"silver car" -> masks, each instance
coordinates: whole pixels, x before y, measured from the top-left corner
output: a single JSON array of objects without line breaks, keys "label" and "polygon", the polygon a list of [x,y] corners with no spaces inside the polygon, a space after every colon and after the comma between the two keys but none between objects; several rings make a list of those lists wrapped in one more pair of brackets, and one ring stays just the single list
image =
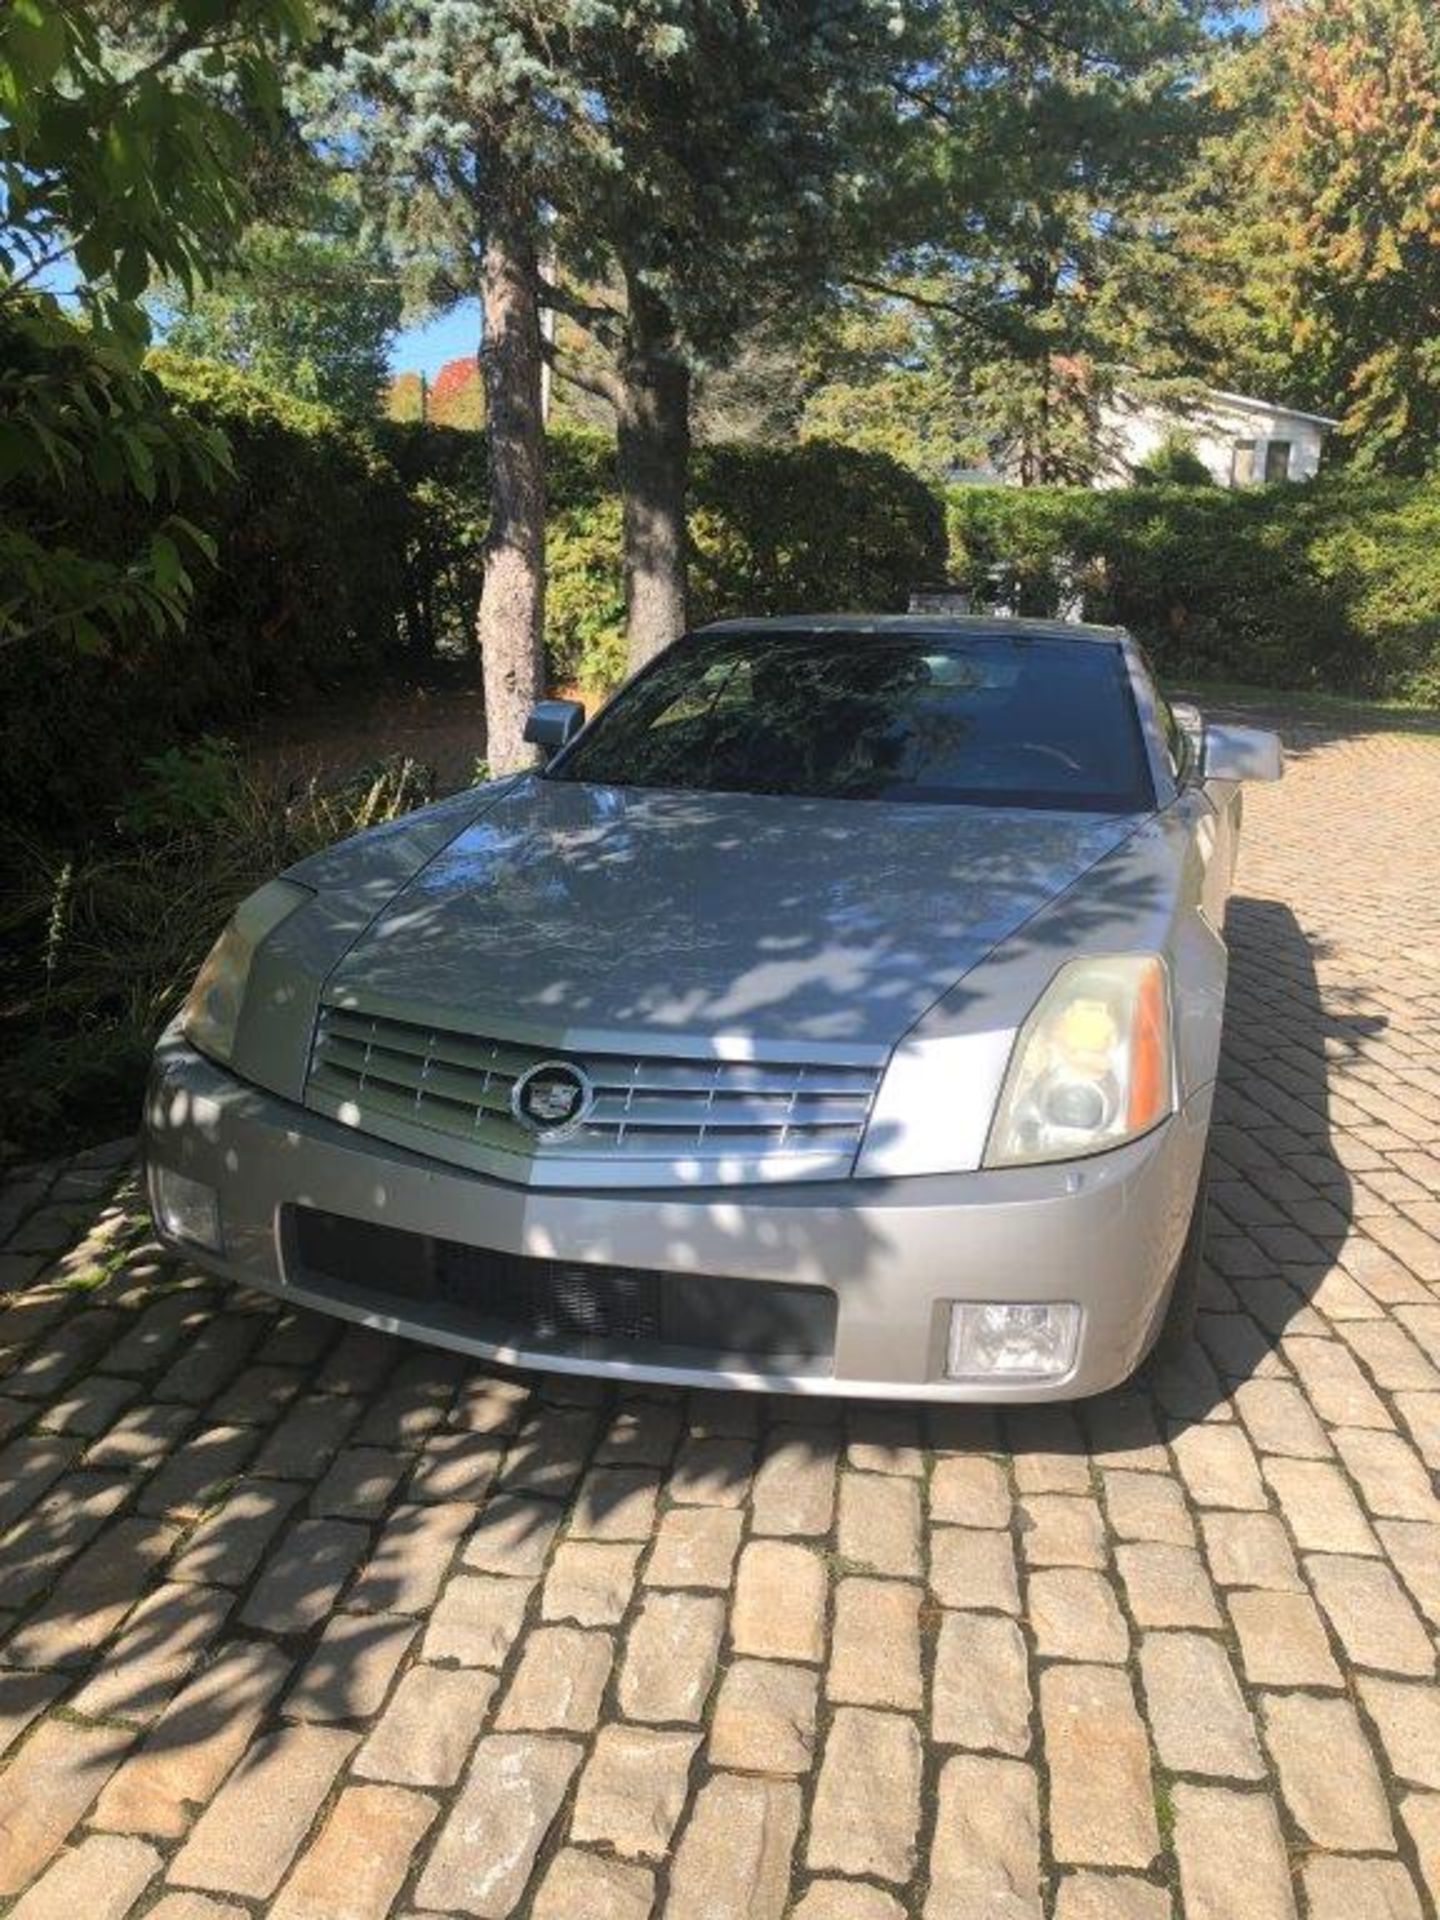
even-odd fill
[{"label": "silver car", "polygon": [[1158,1339],[1184,1341],[1193,1314],[1203,1227],[1203,1173],[1225,995],[1224,911],[1235,860],[1242,779],[1279,776],[1279,742],[1168,707],[1125,631],[1032,621],[938,617],[812,617],[719,623],[684,638],[635,677],[587,726],[574,702],[543,702],[529,727],[548,764],[465,792],[301,862],[241,905],[157,1051],[145,1109],[149,1190],[160,1236],[205,1268],[318,1309],[508,1363],[655,1381],[918,1400],[1042,1400],[1088,1396],[1126,1379]]}]

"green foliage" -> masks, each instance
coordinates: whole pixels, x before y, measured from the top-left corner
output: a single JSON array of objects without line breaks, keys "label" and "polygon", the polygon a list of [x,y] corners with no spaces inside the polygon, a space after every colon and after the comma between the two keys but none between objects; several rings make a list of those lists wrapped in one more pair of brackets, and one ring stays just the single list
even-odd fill
[{"label": "green foliage", "polygon": [[[692,618],[697,622],[722,617],[822,610],[903,610],[910,591],[944,572],[944,525],[939,500],[915,475],[883,455],[813,441],[791,449],[712,445],[696,451],[690,512]],[[620,507],[615,485],[613,450],[597,436],[571,434],[551,437],[549,580],[547,590],[547,653],[556,680],[607,691],[623,676],[625,655],[624,611],[620,572]]]},{"label": "green foliage", "polygon": [[[97,654],[58,660],[43,647],[16,647],[0,654],[0,810],[11,820],[79,823],[95,810],[124,802],[141,761],[205,730],[243,723],[269,704],[308,696],[375,667],[385,656],[422,656],[468,633],[474,594],[473,437],[399,428],[385,431],[382,448],[361,437],[322,407],[268,391],[228,368],[159,354],[147,375],[207,433],[225,436],[232,454],[206,509],[219,567],[203,576],[182,623],[131,630],[121,662]],[[112,500],[76,490],[65,503],[93,552],[124,553],[133,542],[138,509],[133,499]]]},{"label": "green foliage", "polygon": [[[193,591],[192,567],[207,556],[207,538],[180,508],[182,498],[222,470],[222,446],[177,415],[139,365],[148,334],[141,298],[157,276],[190,289],[203,281],[240,219],[242,181],[253,125],[275,104],[275,54],[306,31],[305,0],[244,0],[221,10],[210,0],[165,0],[141,14],[80,0],[13,0],[0,15],[0,458],[6,508],[0,519],[0,645],[68,643],[93,653],[119,648],[135,630],[151,639],[177,624]],[[80,515],[63,511],[67,495],[143,504],[123,546],[92,546]],[[66,306],[54,291],[56,279],[75,281]]]},{"label": "green foliage", "polygon": [[1195,450],[1191,438],[1182,431],[1169,432],[1158,446],[1133,469],[1133,481],[1139,485],[1209,486],[1214,484],[1213,477]]},{"label": "green foliage", "polygon": [[[93,324],[132,340],[146,337],[139,300],[157,275],[189,287],[206,278],[216,243],[233,232],[242,205],[241,186],[249,138],[243,114],[272,109],[277,101],[275,53],[308,31],[304,0],[233,0],[221,10],[210,0],[164,0],[145,11],[143,28],[126,44],[109,33],[115,12],[84,0],[12,0],[0,25],[0,189],[7,217],[0,243],[0,277],[12,286],[32,280],[41,268],[71,258],[82,279],[80,300]],[[231,107],[196,83],[196,70],[209,78],[224,76]]]},{"label": "green foliage", "polygon": [[624,678],[626,661],[625,611],[621,574],[621,513],[614,442],[599,433],[577,429],[550,433],[547,445],[548,526],[545,640],[548,672],[554,684],[581,687],[588,693],[606,693]]},{"label": "green foliage", "polygon": [[164,326],[166,347],[183,355],[226,362],[278,391],[322,403],[349,420],[366,421],[375,415],[386,379],[388,346],[399,326],[402,304],[396,279],[373,250],[359,246],[353,233],[299,230],[263,224],[247,231],[231,264],[210,286],[167,308]]},{"label": "green foliage", "polygon": [[253,777],[227,743],[206,739],[190,752],[171,750],[150,763],[124,819],[115,830],[69,844],[9,832],[0,842],[5,904],[0,910],[0,1036],[8,1066],[0,1081],[0,1142],[23,1142],[31,1150],[51,1150],[133,1127],[146,1067],[158,1031],[178,1005],[205,953],[238,901],[281,868],[347,834],[396,816],[432,797],[427,771],[404,759],[384,762],[335,787],[311,782],[297,792],[280,792]]},{"label": "green foliage", "polygon": [[[546,181],[559,256],[590,282],[619,282],[626,292],[626,327],[602,304],[587,315],[598,338],[612,348],[638,344],[646,326],[659,327],[665,348],[697,367],[725,365],[757,318],[788,315],[820,295],[836,266],[858,244],[858,210],[905,139],[905,126],[895,112],[893,77],[914,50],[909,24],[930,8],[901,9],[888,0],[787,0],[787,4],[736,7],[727,0],[647,0],[639,7],[588,3],[566,9],[574,21],[564,68],[574,92],[563,127],[570,136],[560,179]],[[651,319],[639,326],[642,298],[655,308]]]},{"label": "green foliage", "polygon": [[904,610],[910,591],[934,579],[944,568],[944,523],[936,496],[908,470],[886,456],[813,440],[796,448],[709,448],[697,458],[694,491],[697,521],[694,590],[698,612],[705,618],[815,610]]},{"label": "green foliage", "polygon": [[1183,268],[1170,288],[1169,307],[1186,315],[1193,366],[1217,383],[1341,417],[1334,452],[1364,470],[1414,474],[1435,470],[1440,436],[1440,203],[1433,189],[1440,163],[1440,11],[1428,0],[1289,0],[1268,10],[1263,30],[1224,62],[1217,83],[1228,116],[1224,132],[1206,143],[1167,216]]},{"label": "green foliage", "polygon": [[1120,383],[1144,399],[1183,371],[1183,318],[1156,296],[1172,240],[1157,212],[1158,197],[1181,173],[1212,108],[1198,79],[1216,9],[1204,0],[1154,0],[1126,7],[1109,0],[1066,0],[1039,11],[994,0],[939,0],[931,54],[897,84],[921,138],[891,190],[890,256],[883,272],[859,284],[871,297],[874,328],[891,325],[890,294],[912,299],[921,366],[956,392],[953,437],[988,445],[993,463],[1028,484],[1087,479],[1097,470],[1099,408]]},{"label": "green foliage", "polygon": [[173,746],[141,763],[147,783],[127,801],[118,818],[121,828],[135,834],[214,829],[233,817],[236,792],[237,750],[234,742],[206,734],[192,749]]},{"label": "green foliage", "polygon": [[398,547],[403,595],[399,616],[402,650],[418,662],[442,653],[459,654],[471,648],[483,569],[481,554],[487,507],[488,465],[486,441],[475,433],[443,425],[389,420],[376,426],[374,441],[403,488],[404,512],[380,533]]},{"label": "green foliage", "polygon": [[986,605],[1000,571],[1014,584],[1018,613],[1048,617],[1058,613],[1068,588],[1075,554],[1088,551],[1110,496],[1087,488],[976,486],[956,486],[945,493],[950,579],[970,594],[976,607]]},{"label": "green foliage", "polygon": [[948,355],[946,329],[937,325],[934,315],[907,301],[850,297],[833,309],[812,331],[804,356],[807,391],[799,422],[802,437],[828,440],[893,457],[926,479],[943,483],[961,468],[986,463],[989,451],[984,435],[967,426],[968,396],[963,370]]},{"label": "green foliage", "polygon": [[1272,30],[1289,122],[1272,164],[1274,188],[1296,222],[1295,340],[1298,349],[1319,359],[1344,397],[1341,429],[1362,468],[1416,473],[1435,468],[1440,437],[1440,200],[1435,184],[1440,165],[1440,13],[1430,0],[1324,0],[1324,4],[1284,10]]},{"label": "green foliage", "polygon": [[[0,649],[29,643],[107,655],[135,635],[154,637],[176,627],[193,594],[195,570],[205,571],[215,552],[210,536],[191,516],[229,462],[224,440],[175,409],[158,383],[131,363],[127,351],[90,334],[44,298],[0,304],[0,484],[5,498],[0,527]],[[130,502],[128,538],[122,545],[96,547],[89,517],[76,510],[88,501],[101,513]]]},{"label": "green foliage", "polygon": [[1126,490],[969,488],[952,490],[947,500],[952,574],[983,600],[987,569],[1002,560],[1015,564],[1023,612],[1054,613],[1073,588],[1082,593],[1086,617],[1127,625],[1144,641],[1166,675],[1222,678],[1258,685],[1440,702],[1440,487],[1430,483],[1366,480],[1336,473],[1308,485],[1251,489],[1152,486]]}]

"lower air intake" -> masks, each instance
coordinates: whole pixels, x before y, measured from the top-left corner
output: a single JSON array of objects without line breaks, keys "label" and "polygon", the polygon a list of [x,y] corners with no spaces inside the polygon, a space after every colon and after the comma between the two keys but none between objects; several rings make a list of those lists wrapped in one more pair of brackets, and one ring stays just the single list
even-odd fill
[{"label": "lower air intake", "polygon": [[828,1372],[834,1355],[836,1297],[825,1288],[556,1260],[498,1252],[303,1207],[290,1208],[286,1238],[290,1277],[359,1304],[494,1342],[603,1357],[607,1349],[663,1359],[662,1350],[674,1350],[677,1364]]}]

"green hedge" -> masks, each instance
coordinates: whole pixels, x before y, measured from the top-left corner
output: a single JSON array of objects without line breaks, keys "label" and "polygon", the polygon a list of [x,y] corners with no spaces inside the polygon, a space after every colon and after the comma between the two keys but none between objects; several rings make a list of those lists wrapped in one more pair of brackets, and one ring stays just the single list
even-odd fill
[{"label": "green hedge", "polygon": [[[404,485],[375,447],[322,408],[273,393],[220,366],[160,355],[156,368],[185,409],[224,430],[232,465],[210,494],[185,501],[185,512],[215,535],[220,553],[216,569],[197,572],[197,595],[182,631],[134,630],[123,650],[86,656],[28,643],[0,656],[0,801],[8,821],[45,832],[82,830],[132,792],[143,760],[201,732],[247,721],[267,703],[306,698],[352,674],[371,671],[398,638],[397,612],[403,601],[405,536],[411,511]],[[86,541],[124,551],[145,508],[139,503],[122,510],[87,496],[57,500],[55,509],[84,524]]]},{"label": "green hedge", "polygon": [[[690,593],[692,620],[805,611],[904,610],[911,590],[944,574],[945,532],[941,502],[920,479],[887,457],[819,441],[779,449],[726,445],[697,448],[693,461],[689,518],[692,546]],[[551,671],[557,680],[603,690],[617,683],[624,673],[624,610],[620,563],[620,516],[613,446],[600,436],[569,433],[551,439],[546,632]]]},{"label": "green hedge", "polygon": [[[697,620],[736,614],[903,607],[910,589],[948,571],[983,596],[998,562],[1015,569],[1022,611],[1050,612],[1066,599],[1139,632],[1167,672],[1344,692],[1440,700],[1440,485],[1329,476],[1309,485],[1245,490],[1160,485],[1121,490],[955,488],[942,498],[893,460],[823,442],[783,448],[706,447],[696,452],[692,489],[693,611]],[[218,536],[219,557],[180,633],[137,633],[123,653],[84,658],[31,644],[0,654],[0,810],[29,830],[72,835],[123,804],[143,759],[204,733],[243,725],[270,704],[305,700],[386,666],[471,646],[487,488],[483,438],[451,429],[382,423],[364,437],[321,408],[278,396],[226,368],[160,355],[158,367],[181,403],[225,431],[234,467],[210,498],[184,507]],[[612,443],[572,431],[551,437],[547,641],[554,680],[608,688],[624,671],[619,519]],[[132,545],[135,527],[104,502],[67,494],[53,508],[119,552]]]},{"label": "green hedge", "polygon": [[[84,658],[29,646],[0,655],[0,806],[12,824],[73,835],[125,801],[146,758],[205,733],[242,725],[270,705],[304,701],[381,668],[471,647],[488,485],[483,437],[450,429],[385,422],[363,437],[320,407],[278,395],[221,366],[159,354],[155,366],[184,407],[224,430],[233,466],[211,496],[185,505],[218,539],[218,565],[200,584],[183,632],[135,634],[123,653]],[[883,457],[810,444],[793,450],[705,449],[695,458],[695,585],[696,617],[817,607],[903,607],[910,586],[944,571],[944,523],[941,502],[907,471]],[[604,689],[620,679],[625,665],[614,448],[603,436],[569,433],[552,437],[548,644],[553,677]],[[93,499],[65,497],[58,511],[84,523],[87,540],[129,545],[135,526]]]},{"label": "green hedge", "polygon": [[1125,623],[1144,640],[1164,672],[1305,689],[1440,702],[1440,487],[1428,482],[1365,480],[1335,473],[1310,484],[1231,491],[1214,487],[1147,487],[1122,490],[955,488],[946,500],[952,575],[980,593],[997,561],[1014,565],[1022,612],[1053,612],[1073,593],[1089,618]]}]

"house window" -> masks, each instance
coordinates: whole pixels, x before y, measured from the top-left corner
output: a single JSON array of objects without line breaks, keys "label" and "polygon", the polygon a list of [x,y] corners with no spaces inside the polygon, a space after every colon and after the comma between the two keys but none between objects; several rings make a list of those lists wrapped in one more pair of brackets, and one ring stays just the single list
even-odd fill
[{"label": "house window", "polygon": [[1284,482],[1289,479],[1292,444],[1289,440],[1273,439],[1266,444],[1264,474],[1266,483]]},{"label": "house window", "polygon": [[1253,440],[1240,440],[1235,442],[1232,450],[1231,473],[1231,485],[1238,487],[1254,484],[1257,476],[1256,457],[1258,444]]}]

